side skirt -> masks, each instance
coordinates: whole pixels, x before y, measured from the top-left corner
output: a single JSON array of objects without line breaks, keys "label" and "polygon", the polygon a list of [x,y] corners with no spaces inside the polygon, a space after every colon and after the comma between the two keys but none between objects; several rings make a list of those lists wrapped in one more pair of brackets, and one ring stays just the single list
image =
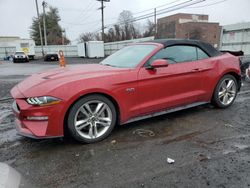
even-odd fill
[{"label": "side skirt", "polygon": [[198,103],[194,103],[178,107],[165,110],[146,115],[133,118],[124,123],[121,124],[125,124],[141,120],[157,116],[170,113],[186,109],[198,106],[209,103],[210,102],[196,102]]}]

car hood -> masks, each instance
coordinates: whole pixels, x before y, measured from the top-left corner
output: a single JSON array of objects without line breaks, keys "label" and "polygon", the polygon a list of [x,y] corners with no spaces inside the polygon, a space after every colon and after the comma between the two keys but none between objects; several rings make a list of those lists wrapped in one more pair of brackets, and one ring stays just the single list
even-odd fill
[{"label": "car hood", "polygon": [[98,64],[88,64],[86,65],[73,65],[62,68],[53,69],[51,70],[35,74],[29,77],[17,85],[18,90],[21,92],[24,97],[39,96],[40,95],[46,94],[56,88],[67,83],[77,81],[75,80],[91,79],[101,77],[105,77],[120,73],[125,71],[129,71],[129,69],[125,69],[121,68],[106,66]]},{"label": "car hood", "polygon": [[112,67],[110,67],[98,64],[89,64],[85,65],[73,65],[65,67],[53,69],[51,70],[39,73],[37,75],[43,79],[56,79],[73,77],[78,76],[91,76],[89,75],[95,76],[96,74],[111,73],[115,71],[121,71],[121,69]]}]

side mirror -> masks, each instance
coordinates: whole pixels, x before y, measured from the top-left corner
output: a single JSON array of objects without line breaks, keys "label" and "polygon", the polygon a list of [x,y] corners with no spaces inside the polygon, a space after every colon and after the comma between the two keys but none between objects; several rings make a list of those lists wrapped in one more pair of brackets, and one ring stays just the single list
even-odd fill
[{"label": "side mirror", "polygon": [[157,68],[166,67],[169,65],[168,61],[164,59],[157,59],[153,61],[152,64],[147,67],[147,69],[150,69],[148,70],[152,69],[151,70]]}]

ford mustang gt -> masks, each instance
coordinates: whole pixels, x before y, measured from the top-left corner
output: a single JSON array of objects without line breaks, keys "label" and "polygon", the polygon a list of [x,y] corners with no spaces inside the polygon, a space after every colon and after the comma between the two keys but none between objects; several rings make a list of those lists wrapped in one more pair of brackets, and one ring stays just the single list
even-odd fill
[{"label": "ford mustang gt", "polygon": [[239,62],[238,58],[228,53],[222,53],[218,51],[209,44],[200,41],[188,40],[167,39],[138,43],[127,46],[108,57],[98,64],[73,65],[35,74],[20,83],[10,91],[15,100],[13,104],[13,110],[16,116],[16,127],[19,134],[29,137],[38,138],[63,137],[67,132],[77,140],[84,143],[91,143],[99,141],[107,137],[116,125],[123,124],[142,119],[200,105],[207,103],[211,103],[220,108],[226,108],[232,105],[241,86],[241,80]]}]

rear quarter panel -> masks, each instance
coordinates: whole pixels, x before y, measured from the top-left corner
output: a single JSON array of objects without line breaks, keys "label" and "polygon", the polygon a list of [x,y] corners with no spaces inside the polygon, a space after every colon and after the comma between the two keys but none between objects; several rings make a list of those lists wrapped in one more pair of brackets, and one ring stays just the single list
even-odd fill
[{"label": "rear quarter panel", "polygon": [[204,75],[206,78],[204,83],[207,91],[207,96],[209,100],[211,100],[214,90],[217,84],[222,77],[227,74],[232,74],[232,73],[236,74],[240,76],[241,72],[240,69],[239,58],[232,55],[228,53],[222,55],[210,58],[208,63],[213,67],[211,70]]}]

